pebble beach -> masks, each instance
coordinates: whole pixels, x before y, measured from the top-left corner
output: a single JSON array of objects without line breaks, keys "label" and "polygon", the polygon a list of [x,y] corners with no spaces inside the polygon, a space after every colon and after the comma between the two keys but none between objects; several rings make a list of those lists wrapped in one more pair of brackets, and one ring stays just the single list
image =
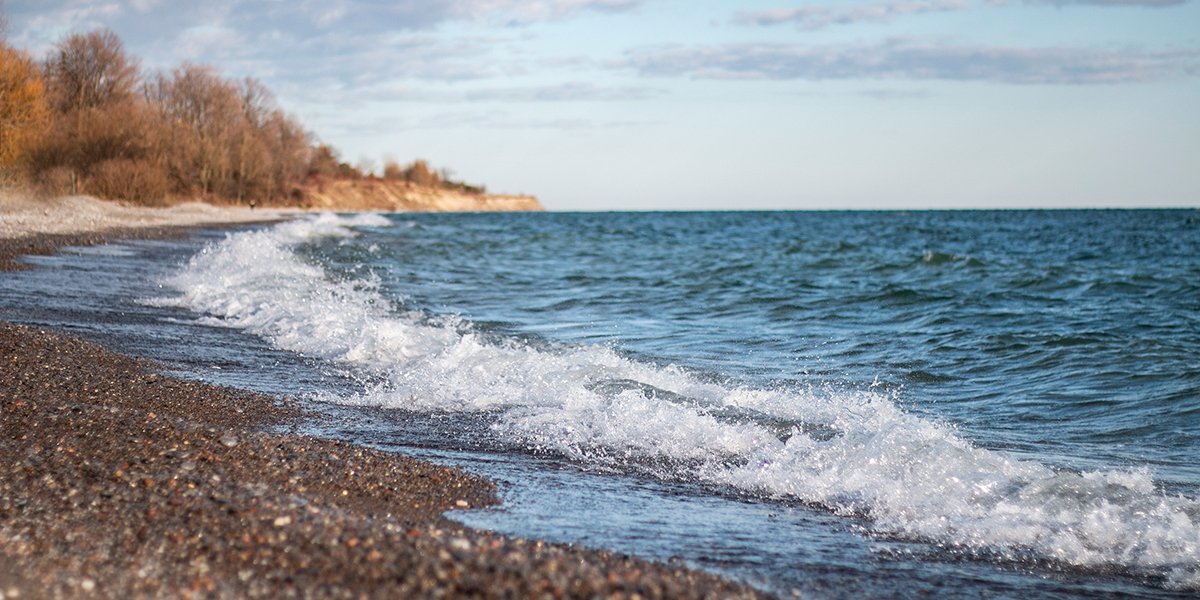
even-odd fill
[{"label": "pebble beach", "polygon": [[[310,414],[277,398],[165,376],[151,363],[114,353],[88,341],[41,328],[0,322],[0,452],[7,466],[0,474],[0,598],[261,597],[754,598],[762,593],[676,562],[658,563],[608,552],[507,537],[466,528],[442,516],[447,511],[492,505],[498,501],[493,483],[467,473],[394,454],[295,433]],[[4,236],[0,244],[0,266],[16,269],[14,257],[70,244],[101,243],[110,236],[177,234],[184,223],[106,229]]]}]

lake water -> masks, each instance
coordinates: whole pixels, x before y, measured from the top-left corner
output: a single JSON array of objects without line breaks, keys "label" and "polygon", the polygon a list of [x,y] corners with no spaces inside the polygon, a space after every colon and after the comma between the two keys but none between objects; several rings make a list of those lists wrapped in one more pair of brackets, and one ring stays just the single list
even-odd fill
[{"label": "lake water", "polygon": [[3,318],[57,326],[160,361],[179,374],[308,400],[322,412],[311,431],[464,466],[500,482],[504,507],[452,515],[473,526],[667,559],[675,557],[779,593],[835,597],[945,596],[960,597],[1195,597],[1200,585],[1200,211],[644,213],[314,216],[266,227],[204,232],[186,240],[130,242],[27,259],[39,269],[4,276]]}]

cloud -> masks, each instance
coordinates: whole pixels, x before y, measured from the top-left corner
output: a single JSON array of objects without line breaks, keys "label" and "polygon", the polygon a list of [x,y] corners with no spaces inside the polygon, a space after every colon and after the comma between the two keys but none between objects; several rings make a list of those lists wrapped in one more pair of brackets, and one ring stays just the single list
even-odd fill
[{"label": "cloud", "polygon": [[[928,13],[951,12],[966,10],[981,4],[1004,6],[1016,4],[1018,0],[984,0],[980,3],[969,0],[890,0],[852,5],[829,6],[816,4],[793,8],[782,8],[752,11],[740,11],[733,18],[734,23],[743,25],[768,26],[791,24],[803,30],[816,30],[834,26],[870,23],[889,23],[901,17]],[[1135,6],[1159,8],[1185,4],[1189,0],[1022,0],[1023,4],[1066,6],[1074,5],[1089,6]]]},{"label": "cloud", "polygon": [[75,0],[61,3],[57,6],[44,6],[38,3],[26,2],[6,2],[9,19],[11,42],[16,45],[36,54],[46,51],[64,35],[73,31],[90,30],[104,25],[120,15],[124,9],[120,2],[86,2]]},{"label": "cloud", "polygon": [[519,41],[501,29],[488,38],[443,35],[438,29],[443,24],[457,21],[509,26],[570,18],[587,12],[612,13],[636,9],[643,0],[295,0],[291,1],[233,0],[207,0],[203,2],[165,2],[161,0],[9,0],[13,43],[41,55],[66,33],[106,26],[117,32],[131,51],[140,54],[149,69],[166,69],[185,61],[220,64],[231,75],[278,76],[306,81],[335,82],[345,88],[357,77],[453,81],[512,75],[522,68],[509,50]]},{"label": "cloud", "polygon": [[265,2],[261,0],[207,0],[203,2],[166,2],[162,0],[10,0],[6,5],[14,27],[20,23],[28,41],[44,45],[46,40],[55,40],[65,33],[89,29],[104,25],[121,32],[143,30],[164,36],[193,26],[232,27],[247,32],[269,29],[282,29],[300,36],[336,29],[346,32],[363,33],[429,30],[451,21],[476,21],[517,25],[566,19],[586,12],[617,13],[636,9],[644,0],[305,0]]},{"label": "cloud", "polygon": [[1189,0],[1023,0],[1027,4],[1044,4],[1061,6],[1072,5],[1113,6],[1167,7],[1185,4]]},{"label": "cloud", "polygon": [[543,86],[482,89],[464,92],[459,98],[468,101],[519,102],[603,102],[644,100],[657,95],[659,91],[642,86],[603,87],[588,83],[571,82],[557,85]]},{"label": "cloud", "polygon": [[862,23],[883,23],[890,22],[900,17],[915,14],[963,10],[971,6],[970,0],[894,0],[894,1],[836,7],[815,5],[796,8],[738,12],[733,21],[738,24],[766,26],[790,23],[802,29],[814,30],[836,25],[848,25]]},{"label": "cloud", "polygon": [[527,130],[531,129],[588,131],[645,127],[655,123],[618,120],[601,120],[588,117],[566,116],[562,117],[532,116],[524,113],[516,114],[503,110],[462,110],[442,112],[421,116],[406,115],[393,117],[367,118],[348,116],[341,112],[324,115],[324,131],[333,137],[367,135],[393,135],[401,131],[422,130],[446,131],[456,129],[479,130],[483,129],[506,130]]},{"label": "cloud", "polygon": [[342,90],[326,97],[324,101],[343,104],[357,102],[405,102],[439,104],[443,105],[477,103],[508,104],[535,103],[617,102],[638,101],[659,97],[663,90],[642,86],[626,86],[612,87],[598,86],[590,83],[574,82],[541,86],[507,87],[480,87],[461,89],[457,86],[410,85],[399,81],[387,81],[378,83],[352,87],[342,86]]},{"label": "cloud", "polygon": [[590,11],[606,13],[616,13],[629,11],[642,5],[643,0],[457,0],[449,3],[453,6],[451,13],[454,17],[503,22],[510,24],[526,24],[534,22],[560,20],[582,12]]},{"label": "cloud", "polygon": [[720,46],[660,46],[632,50],[618,66],[630,68],[645,76],[711,79],[806,80],[857,79],[943,80],[978,81],[1014,84],[1108,84],[1149,81],[1197,74],[1200,70],[1200,49],[1153,51],[1136,48],[1018,48],[921,41],[899,37],[880,43],[821,46],[786,44],[735,44]]},{"label": "cloud", "polygon": [[499,110],[482,112],[469,111],[441,113],[401,125],[407,129],[427,129],[442,130],[458,128],[475,129],[537,129],[560,130],[590,130],[639,127],[647,124],[630,121],[605,121],[584,117],[532,117],[524,114],[518,115]]},{"label": "cloud", "polygon": [[859,91],[857,95],[880,101],[905,100],[911,99],[926,98],[931,96],[930,92],[923,90],[904,90],[882,89],[865,89]]}]

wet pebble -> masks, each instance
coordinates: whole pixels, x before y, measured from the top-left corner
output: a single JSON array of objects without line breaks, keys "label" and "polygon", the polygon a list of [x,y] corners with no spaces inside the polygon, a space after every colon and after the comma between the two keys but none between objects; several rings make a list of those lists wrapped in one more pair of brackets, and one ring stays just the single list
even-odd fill
[{"label": "wet pebble", "polygon": [[495,488],[490,482],[451,468],[336,441],[265,432],[307,417],[295,404],[281,404],[268,397],[157,375],[153,385],[128,386],[130,381],[148,381],[152,372],[145,364],[68,336],[0,322],[0,453],[10,464],[0,471],[0,599],[30,597],[26,590],[38,590],[38,598],[123,597],[470,597],[515,598],[556,597],[737,598],[762,596],[758,591],[704,573],[603,552],[511,538],[468,529],[442,517],[444,511],[495,504]]}]

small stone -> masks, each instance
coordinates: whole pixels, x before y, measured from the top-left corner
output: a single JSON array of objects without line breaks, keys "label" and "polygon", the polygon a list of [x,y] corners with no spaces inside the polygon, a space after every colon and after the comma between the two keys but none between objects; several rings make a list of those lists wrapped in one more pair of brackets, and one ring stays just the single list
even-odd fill
[{"label": "small stone", "polygon": [[84,578],[80,583],[80,587],[86,592],[90,592],[94,590],[96,585],[94,580],[90,578]]},{"label": "small stone", "polygon": [[463,551],[469,551],[471,548],[471,544],[467,539],[461,538],[452,538],[448,543],[449,547],[454,550]]},{"label": "small stone", "polygon": [[291,524],[292,520],[290,516],[281,516],[274,519],[273,523],[275,527],[283,527]]},{"label": "small stone", "polygon": [[455,503],[456,506],[460,508],[467,508],[469,507],[469,503],[464,500],[457,500]]},{"label": "small stone", "polygon": [[3,591],[6,599],[14,599],[19,598],[21,593],[18,587],[10,587]]},{"label": "small stone", "polygon": [[227,447],[232,447],[236,446],[239,442],[238,438],[234,434],[227,433],[220,438],[221,443]]}]

